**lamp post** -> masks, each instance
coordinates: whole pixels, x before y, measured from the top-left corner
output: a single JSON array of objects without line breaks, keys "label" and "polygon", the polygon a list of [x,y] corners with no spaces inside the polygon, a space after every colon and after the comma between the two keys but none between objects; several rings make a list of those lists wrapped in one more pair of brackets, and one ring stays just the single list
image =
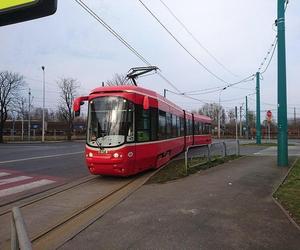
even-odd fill
[{"label": "lamp post", "polygon": [[223,91],[228,87],[225,87],[221,89],[219,93],[219,101],[218,116],[218,138],[219,140],[221,136],[220,129],[220,125],[221,121],[220,123],[221,117],[221,95],[222,91]]},{"label": "lamp post", "polygon": [[42,117],[42,142],[46,141],[45,140],[45,136],[44,138],[45,132],[45,68],[44,66],[40,67],[42,68],[43,74],[43,102]]}]

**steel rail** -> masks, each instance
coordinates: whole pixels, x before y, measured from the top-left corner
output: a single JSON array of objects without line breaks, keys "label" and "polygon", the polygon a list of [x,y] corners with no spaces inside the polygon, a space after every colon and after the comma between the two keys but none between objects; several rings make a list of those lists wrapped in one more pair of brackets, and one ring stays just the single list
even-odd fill
[{"label": "steel rail", "polygon": [[[4,204],[0,206],[0,208],[6,206],[10,205],[14,206],[18,206],[19,208],[23,208],[30,205],[34,204],[42,200],[46,199],[50,197],[69,190],[75,188],[79,186],[87,183],[97,178],[97,176],[87,176],[89,177],[84,177],[79,180],[69,183],[65,183],[61,185],[50,188],[33,194],[34,195],[29,195],[25,196],[13,201]],[[38,196],[44,193],[48,193],[45,195],[40,197],[34,198],[35,199],[29,201],[22,204],[17,204],[20,203],[20,202],[33,196]],[[11,206],[3,211],[0,212],[0,217],[7,214],[11,212]],[[52,192],[50,191],[57,189],[59,190]]]},{"label": "steel rail", "polygon": [[107,194],[88,204],[84,207],[75,212],[71,215],[63,219],[56,224],[31,238],[31,241],[34,249],[56,249],[58,248],[73,238],[102,216],[112,208],[118,204],[139,188],[149,180],[153,175],[157,173],[160,169],[141,175],[129,181],[120,187],[113,190]]}]

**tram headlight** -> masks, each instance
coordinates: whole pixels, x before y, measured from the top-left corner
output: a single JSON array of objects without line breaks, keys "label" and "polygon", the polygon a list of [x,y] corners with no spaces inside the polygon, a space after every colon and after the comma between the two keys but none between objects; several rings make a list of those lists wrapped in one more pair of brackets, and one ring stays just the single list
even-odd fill
[{"label": "tram headlight", "polygon": [[114,153],[113,156],[114,158],[118,158],[119,156],[119,154],[118,153]]},{"label": "tram headlight", "polygon": [[91,159],[93,157],[93,153],[91,152],[90,151],[88,155]]}]

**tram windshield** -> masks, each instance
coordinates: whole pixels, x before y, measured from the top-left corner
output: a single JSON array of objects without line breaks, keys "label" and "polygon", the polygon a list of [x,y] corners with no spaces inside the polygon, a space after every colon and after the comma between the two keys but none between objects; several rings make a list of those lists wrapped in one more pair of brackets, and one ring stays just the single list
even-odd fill
[{"label": "tram windshield", "polygon": [[105,97],[99,97],[94,99],[89,102],[88,132],[87,139],[88,144],[92,146],[105,147],[113,147],[118,146],[126,142],[134,142],[133,121],[133,113],[134,105],[129,101],[123,98],[119,97]]}]

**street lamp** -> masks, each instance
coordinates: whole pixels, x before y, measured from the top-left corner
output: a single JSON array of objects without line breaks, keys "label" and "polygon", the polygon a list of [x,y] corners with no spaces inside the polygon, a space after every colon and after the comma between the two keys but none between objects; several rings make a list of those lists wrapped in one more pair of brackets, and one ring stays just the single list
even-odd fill
[{"label": "street lamp", "polygon": [[44,139],[45,133],[45,68],[44,66],[40,67],[42,68],[43,74],[43,102],[42,117],[42,142],[44,142],[45,138]]},{"label": "street lamp", "polygon": [[218,138],[219,140],[221,135],[220,131],[220,127],[221,113],[221,96],[222,90],[223,92],[226,88],[227,90],[227,87],[225,87],[221,89],[219,93],[219,101],[218,116]]}]

